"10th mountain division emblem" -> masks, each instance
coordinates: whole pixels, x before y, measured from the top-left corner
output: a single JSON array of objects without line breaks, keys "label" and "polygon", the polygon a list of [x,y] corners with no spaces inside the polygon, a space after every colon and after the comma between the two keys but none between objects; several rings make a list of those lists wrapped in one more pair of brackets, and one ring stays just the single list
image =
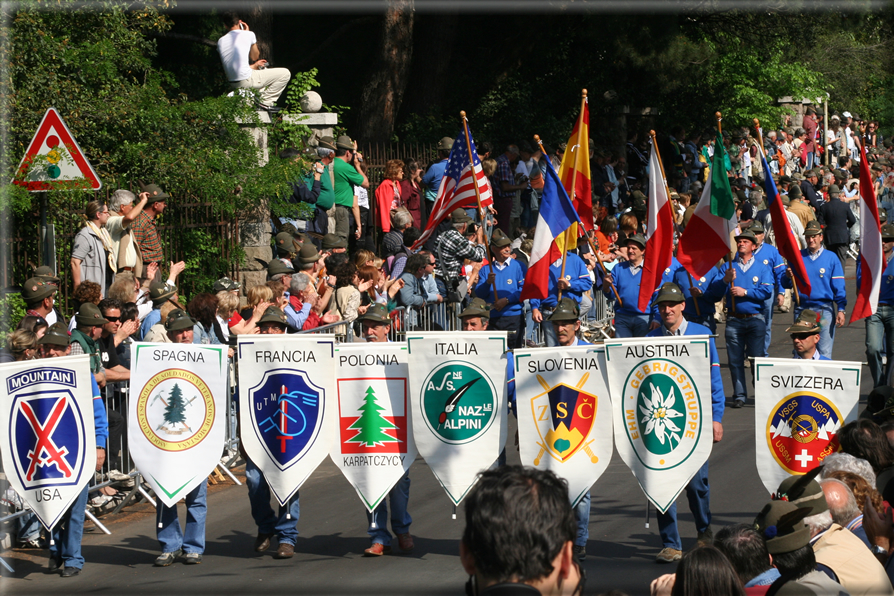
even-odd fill
[{"label": "10th mountain division emblem", "polygon": [[648,468],[666,470],[681,464],[689,458],[698,444],[703,420],[703,414],[698,390],[686,370],[670,360],[655,358],[640,363],[628,376],[625,382],[623,405],[626,435],[640,461]]},{"label": "10th mountain division emblem", "polygon": [[467,362],[448,361],[438,366],[425,378],[420,395],[420,403],[426,424],[433,434],[447,444],[462,444],[470,442],[484,434],[494,421],[498,404],[496,388],[491,380],[481,369]]},{"label": "10th mountain division emblem", "polygon": [[769,448],[775,459],[788,474],[804,474],[822,463],[826,456],[839,450],[838,432],[841,426],[842,415],[833,403],[817,393],[805,391],[788,395],[773,408],[767,424],[766,434]]},{"label": "10th mountain division emblem", "polygon": [[155,374],[145,385],[139,395],[136,407],[139,427],[144,436],[159,449],[173,452],[187,450],[201,443],[210,433],[215,417],[215,405],[210,389],[200,377],[192,372],[180,369],[168,369]]},{"label": "10th mountain division emblem", "polygon": [[579,389],[586,383],[589,373],[585,373],[575,388],[562,382],[552,387],[538,374],[537,378],[545,392],[531,399],[531,403],[534,419],[541,441],[537,443],[541,449],[533,462],[536,467],[545,453],[560,462],[565,462],[582,449],[594,464],[598,462],[598,458],[589,447],[593,440],[585,441],[592,429],[595,420],[598,403],[598,398]]}]

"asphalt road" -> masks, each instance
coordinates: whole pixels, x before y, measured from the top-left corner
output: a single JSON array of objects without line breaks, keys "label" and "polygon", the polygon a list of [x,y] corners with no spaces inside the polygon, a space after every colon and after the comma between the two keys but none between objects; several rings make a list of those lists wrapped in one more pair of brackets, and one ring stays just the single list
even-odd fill
[{"label": "asphalt road", "polygon": [[[299,536],[294,559],[273,560],[274,549],[259,555],[251,549],[256,534],[244,486],[215,487],[209,495],[204,563],[194,567],[178,563],[165,569],[151,566],[159,551],[151,509],[146,505],[135,506],[117,520],[103,517],[113,534],[86,533],[82,544],[87,564],[79,576],[68,579],[46,573],[46,551],[13,551],[4,554],[16,566],[13,577],[4,571],[0,592],[7,595],[113,592],[119,594],[429,594],[462,594],[465,577],[458,556],[458,541],[464,526],[462,508],[452,520],[453,506],[423,460],[418,459],[411,470],[412,485],[409,506],[416,546],[412,554],[365,558],[361,554],[368,545],[365,511],[352,487],[328,459],[300,490],[301,514],[298,524]],[[584,567],[588,573],[587,595],[619,589],[631,594],[647,594],[649,582],[660,574],[673,571],[674,565],[658,565],[653,561],[661,546],[653,508],[650,527],[646,528],[647,502],[631,473],[616,453],[606,472],[593,487],[590,535]],[[715,445],[710,460],[711,504],[714,530],[729,524],[752,520],[768,498],[756,471],[754,444],[754,411],[751,400],[744,409],[726,409],[723,441]],[[838,330],[833,354],[839,359],[864,360],[864,324]],[[770,356],[790,357],[791,343],[784,331],[792,319],[792,314],[775,314]],[[678,509],[684,549],[694,546],[696,533],[684,495]],[[727,395],[731,393],[721,324],[718,343]],[[854,262],[849,260],[846,272],[850,302],[854,295]],[[861,394],[863,402],[871,387],[865,366]],[[517,451],[509,446],[509,463],[518,463]]]}]

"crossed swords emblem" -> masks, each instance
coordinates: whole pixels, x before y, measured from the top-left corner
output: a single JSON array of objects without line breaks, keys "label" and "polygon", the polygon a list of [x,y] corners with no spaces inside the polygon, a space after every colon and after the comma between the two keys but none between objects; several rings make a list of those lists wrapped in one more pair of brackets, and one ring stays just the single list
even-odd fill
[{"label": "crossed swords emblem", "polygon": [[[534,466],[539,465],[542,458],[545,454],[551,451],[546,442],[541,434],[542,442],[537,440],[536,444],[540,447],[538,454],[534,460]],[[591,445],[595,439],[591,439],[582,445],[579,449],[584,451],[590,458],[591,462],[595,464],[598,462],[598,458],[592,450]],[[540,374],[536,375],[538,381],[547,393],[553,389]],[[589,378],[589,372],[585,373],[576,386],[576,389],[581,389]],[[540,434],[540,430],[538,425],[538,434]]]},{"label": "crossed swords emblem", "polygon": [[63,457],[69,453],[67,446],[58,447],[52,437],[58,426],[67,406],[67,400],[63,397],[57,400],[47,418],[45,425],[41,425],[30,403],[24,401],[20,403],[20,408],[37,438],[34,448],[26,454],[30,462],[26,475],[26,481],[31,481],[38,467],[42,467],[54,464],[65,478],[71,478],[74,472],[69,464]]}]

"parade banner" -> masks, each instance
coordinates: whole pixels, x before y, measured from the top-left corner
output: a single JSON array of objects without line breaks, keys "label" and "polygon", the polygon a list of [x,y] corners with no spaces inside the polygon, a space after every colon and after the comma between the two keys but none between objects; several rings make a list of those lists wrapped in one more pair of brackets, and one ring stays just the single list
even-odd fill
[{"label": "parade banner", "polygon": [[384,343],[343,344],[335,348],[337,368],[338,422],[338,440],[334,441],[330,457],[355,489],[366,507],[371,513],[409,469],[417,454],[412,434],[412,419],[409,414],[408,357],[407,343]]},{"label": "parade banner", "polygon": [[334,337],[321,335],[244,335],[238,338],[241,443],[252,462],[261,470],[281,506],[289,500],[329,453],[336,429]]},{"label": "parade banner", "polygon": [[84,355],[35,361],[25,361],[0,365],[0,376],[3,388],[3,400],[0,406],[0,427],[7,434],[0,447],[5,475],[14,491],[26,502],[47,529],[52,529],[93,477],[96,463],[96,450],[92,388],[89,357]]},{"label": "parade banner", "polygon": [[694,475],[707,460],[711,452],[713,440],[710,344],[708,335],[640,338],[606,341],[605,346],[607,376],[612,399],[617,451],[636,477],[649,500],[662,512],[666,512]]},{"label": "parade banner", "polygon": [[131,387],[128,409],[128,439],[132,459],[144,478],[165,505],[172,507],[205,480],[219,462],[225,442],[226,410],[228,406],[227,375],[227,345],[135,343],[132,347]]},{"label": "parade banner", "polygon": [[861,362],[766,358],[756,358],[754,362],[755,370],[755,437],[757,470],[768,492],[774,493],[782,481],[792,475],[805,474],[822,463],[826,456],[840,450],[838,432],[842,426],[856,419],[860,392]]},{"label": "parade banner", "polygon": [[416,446],[454,504],[459,504],[477,479],[477,473],[494,465],[506,442],[507,425],[507,360],[505,331],[407,333],[412,427]]},{"label": "parade banner", "polygon": [[515,351],[516,409],[518,420],[519,447],[522,464],[550,470],[567,480],[572,504],[576,505],[606,469],[612,456],[613,442],[611,402],[603,373],[605,363],[603,347],[589,346],[564,347]]}]

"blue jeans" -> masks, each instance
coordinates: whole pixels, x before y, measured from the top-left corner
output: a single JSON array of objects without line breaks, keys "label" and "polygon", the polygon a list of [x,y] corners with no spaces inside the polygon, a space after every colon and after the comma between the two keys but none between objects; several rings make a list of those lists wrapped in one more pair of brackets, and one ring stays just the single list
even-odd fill
[{"label": "blue jeans", "polygon": [[[835,332],[835,314],[833,310],[833,303],[818,308],[814,307],[813,310],[821,314],[820,327],[820,337],[817,348],[821,355],[832,358],[833,345]],[[797,321],[798,317],[805,308],[803,305],[794,309],[794,320]]]},{"label": "blue jeans", "polygon": [[815,152],[808,152],[806,158],[806,167],[807,169],[811,169],[814,167],[815,163]]},{"label": "blue jeans", "polygon": [[297,541],[298,532],[296,526],[300,515],[299,496],[297,490],[284,507],[280,505],[277,516],[270,505],[271,493],[268,483],[262,473],[251,460],[247,460],[245,474],[251,509],[251,514],[258,528],[259,533],[266,534],[276,534],[280,544],[288,543],[294,546]]},{"label": "blue jeans", "polygon": [[764,348],[764,353],[768,355],[771,341],[772,325],[772,321],[775,302],[777,295],[775,292],[765,301],[764,308],[764,316],[766,324],[766,328]]},{"label": "blue jeans", "polygon": [[[709,506],[710,490],[708,479],[708,462],[705,462],[689,483],[685,489],[689,503],[690,510],[694,516],[697,532],[704,532],[711,524],[711,515]],[[657,512],[658,524],[663,546],[675,549],[682,550],[682,545],[677,524],[676,503],[673,503],[666,513]]]},{"label": "blue jeans", "polygon": [[540,325],[545,343],[546,347],[554,347],[558,345],[557,335],[553,323],[547,320],[549,316],[541,311],[543,317],[543,321]]},{"label": "blue jeans", "polygon": [[887,372],[890,367],[890,361],[888,367],[883,367],[882,360],[882,355],[887,354],[889,358],[894,360],[894,307],[884,304],[879,304],[876,313],[865,320],[866,336],[865,342],[868,364],[874,388],[885,385],[887,378]]},{"label": "blue jeans", "polygon": [[765,334],[765,323],[762,316],[758,316],[740,319],[730,316],[727,321],[725,333],[729,365],[733,387],[733,399],[745,402],[747,398],[747,391],[744,367],[744,360],[746,356],[759,357],[765,356],[764,348]]},{"label": "blue jeans", "polygon": [[615,325],[615,338],[645,337],[649,330],[650,316],[646,314],[633,315],[621,312],[615,314],[614,321]]},{"label": "blue jeans", "polygon": [[163,553],[174,552],[182,548],[185,553],[203,553],[205,545],[205,523],[207,512],[207,477],[199,485],[186,495],[185,499],[187,510],[185,533],[181,530],[176,507],[167,507],[159,498],[157,502],[156,531]]},{"label": "blue jeans", "polygon": [[[691,315],[684,313],[685,317],[687,321],[696,323],[707,327],[711,330],[712,334],[717,334],[717,323],[714,317],[714,310],[712,306],[711,313],[699,315]],[[704,314],[704,309],[702,311]]]},{"label": "blue jeans", "polygon": [[577,522],[577,535],[574,544],[577,546],[586,546],[589,535],[589,526],[591,503],[591,495],[589,489],[575,507],[574,511]]},{"label": "blue jeans", "polygon": [[524,304],[525,328],[524,340],[535,340],[537,329],[540,324],[533,321],[532,310],[529,301],[525,299]]},{"label": "blue jeans", "polygon": [[49,547],[49,555],[51,559],[55,559],[63,567],[71,567],[82,569],[85,562],[81,552],[81,545],[89,488],[85,485],[82,491],[65,514],[60,519],[54,527],[51,533],[51,543]]},{"label": "blue jeans", "polygon": [[[391,526],[395,535],[408,533],[412,520],[407,510],[409,495],[410,483],[409,472],[407,472],[390,491],[388,497],[391,507]],[[380,543],[386,546],[390,545],[392,537],[387,528],[388,516],[388,508],[384,499],[371,515],[368,511],[367,516],[370,525],[367,531],[373,543]],[[375,522],[375,528],[373,524],[373,514]]]}]

